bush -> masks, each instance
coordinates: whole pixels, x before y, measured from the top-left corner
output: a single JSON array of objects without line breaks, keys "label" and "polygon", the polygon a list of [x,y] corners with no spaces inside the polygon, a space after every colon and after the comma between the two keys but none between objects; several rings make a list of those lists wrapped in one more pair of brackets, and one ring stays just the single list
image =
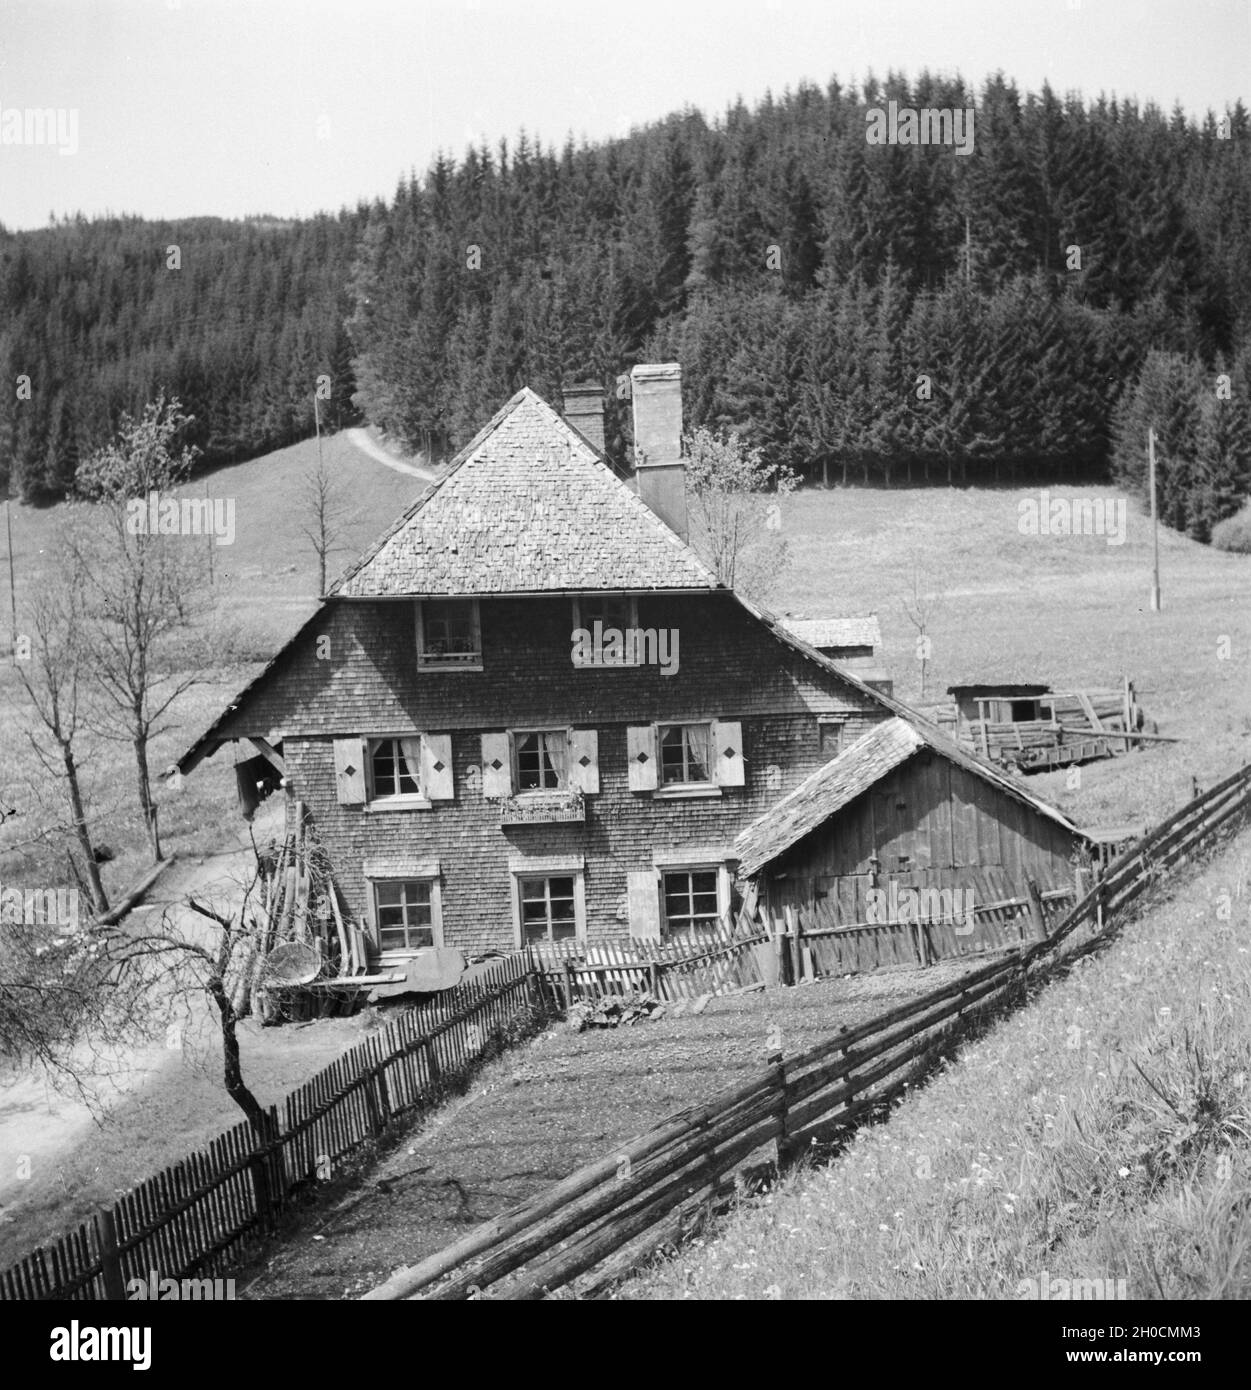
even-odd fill
[{"label": "bush", "polygon": [[1247,504],[1239,513],[1218,523],[1212,528],[1211,543],[1214,547],[1224,550],[1247,554],[1251,554],[1251,504]]}]

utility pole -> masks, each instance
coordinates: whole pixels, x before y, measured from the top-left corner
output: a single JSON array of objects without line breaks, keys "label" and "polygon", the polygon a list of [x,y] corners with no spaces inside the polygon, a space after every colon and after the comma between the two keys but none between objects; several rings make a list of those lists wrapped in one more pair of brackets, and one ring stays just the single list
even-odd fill
[{"label": "utility pole", "polygon": [[1151,427],[1148,434],[1149,476],[1153,546],[1153,574],[1151,590],[1151,611],[1161,611],[1161,597],[1159,567],[1158,532],[1158,516],[1156,478],[1155,431]]},{"label": "utility pole", "polygon": [[17,623],[15,575],[11,521],[11,499],[6,497],[5,506],[11,609],[11,631],[12,641],[11,652],[13,659],[17,660]]}]

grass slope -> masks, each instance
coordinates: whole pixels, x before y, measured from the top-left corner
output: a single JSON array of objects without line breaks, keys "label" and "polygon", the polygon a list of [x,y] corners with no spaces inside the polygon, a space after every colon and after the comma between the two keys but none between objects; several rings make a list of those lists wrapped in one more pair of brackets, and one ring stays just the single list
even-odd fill
[{"label": "grass slope", "polygon": [[[1251,756],[1251,557],[1219,552],[1162,529],[1159,544],[1164,609],[1150,612],[1151,538],[1149,520],[1130,503],[1124,544],[1111,546],[1103,536],[1023,535],[1018,526],[1019,504],[1037,490],[850,489],[802,491],[781,503],[781,536],[788,541],[792,562],[771,598],[774,608],[812,616],[877,610],[897,695],[910,702],[919,698],[919,663],[914,657],[917,632],[899,609],[918,573],[922,592],[946,591],[930,628],[934,658],[927,674],[927,698],[940,698],[952,683],[994,680],[1037,680],[1050,684],[1119,685],[1123,674],[1134,681],[1148,715],[1183,743],[1153,745],[1147,752],[1032,778],[1031,784],[1086,824],[1157,821],[1190,798],[1192,775],[1207,785]],[[1109,489],[1089,487],[1051,489],[1052,498],[1091,500],[1113,496]]]},{"label": "grass slope", "polygon": [[797,1171],[764,1199],[741,1208],[718,1231],[623,1288],[627,1299],[893,1298],[1035,1298],[1043,1280],[1124,1279],[1128,1299],[1246,1299],[1251,1293],[1251,1043],[1245,1024],[1251,1012],[1251,829],[1214,862],[1184,875],[1168,900],[1155,902],[1126,924],[1110,948],[1078,959],[1063,979],[960,1053],[947,1070],[901,1104],[885,1124],[862,1130],[827,1167]]},{"label": "grass slope", "polygon": [[[220,630],[229,634],[230,651],[172,710],[171,728],[154,738],[150,766],[163,769],[197,736],[316,606],[316,558],[302,532],[299,499],[304,478],[317,461],[317,442],[306,441],[260,459],[217,470],[206,479],[212,497],[235,499],[235,543],[214,548],[214,605]],[[27,741],[27,700],[11,667],[0,663],[0,800],[19,811],[0,827],[0,879],[23,886],[64,884],[67,872],[59,850],[40,839],[40,829],[63,816],[60,787],[47,780]],[[116,893],[137,878],[147,860],[129,744],[82,737],[88,804],[99,837],[118,853],[103,871],[107,890]],[[327,467],[346,480],[352,517],[342,527],[343,547],[332,560],[331,573],[351,560],[425,488],[421,481],[386,468],[339,434],[322,441]],[[155,787],[165,852],[200,855],[216,848],[237,825],[232,757],[227,753],[210,761],[177,791],[162,783]],[[53,560],[57,524],[65,508],[13,507],[12,525],[19,604]]]}]

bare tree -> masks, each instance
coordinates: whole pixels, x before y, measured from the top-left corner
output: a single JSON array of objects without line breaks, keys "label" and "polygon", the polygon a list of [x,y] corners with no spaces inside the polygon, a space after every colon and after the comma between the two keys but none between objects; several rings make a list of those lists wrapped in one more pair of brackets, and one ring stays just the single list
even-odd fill
[{"label": "bare tree", "polygon": [[197,452],[193,447],[173,452],[175,438],[191,421],[175,398],[167,402],[163,395],[147,406],[139,420],[124,415],[115,441],[81,464],[76,478],[81,493],[96,505],[77,507],[74,523],[68,530],[67,560],[83,578],[90,623],[90,654],[94,676],[104,696],[108,715],[100,729],[105,736],[130,741],[134,754],[139,802],[154,859],[161,858],[148,757],[150,740],[170,725],[161,722],[175,701],[203,677],[185,664],[189,650],[177,651],[174,638],[190,634],[192,619],[201,609],[203,554],[177,534],[153,534],[145,519],[150,496],[155,493],[163,504],[187,477]]},{"label": "bare tree", "polygon": [[328,560],[332,554],[348,549],[342,538],[344,526],[353,516],[342,481],[326,468],[319,449],[318,464],[305,473],[299,499],[301,532],[310,542],[318,562],[318,597],[324,597],[327,585]]},{"label": "bare tree", "polygon": [[136,1043],[149,1041],[155,1034],[149,983],[135,955],[136,940],[117,926],[99,923],[33,919],[8,911],[0,912],[0,1059],[41,1067],[58,1085],[69,1085],[93,1109],[97,1099],[87,1081],[113,1073],[128,1075],[133,1069],[129,1052]]},{"label": "bare tree", "polygon": [[787,563],[787,543],[781,538],[780,501],[796,488],[796,476],[783,465],[765,462],[761,449],[749,447],[737,432],[719,433],[701,427],[686,436],[686,476],[692,523],[692,542],[722,582],[755,597],[765,598]]},{"label": "bare tree", "polygon": [[87,817],[76,742],[80,732],[80,699],[91,656],[87,637],[82,575],[73,570],[44,580],[36,587],[30,611],[30,659],[16,661],[16,672],[43,732],[27,731],[37,759],[48,773],[64,783],[75,835],[80,848],[95,913],[104,913],[108,906]]},{"label": "bare tree", "polygon": [[916,630],[916,653],[920,670],[920,699],[925,700],[928,667],[932,659],[933,646],[930,634],[931,621],[945,603],[945,590],[924,575],[920,561],[914,557],[911,567],[910,590],[899,602],[900,611]]}]

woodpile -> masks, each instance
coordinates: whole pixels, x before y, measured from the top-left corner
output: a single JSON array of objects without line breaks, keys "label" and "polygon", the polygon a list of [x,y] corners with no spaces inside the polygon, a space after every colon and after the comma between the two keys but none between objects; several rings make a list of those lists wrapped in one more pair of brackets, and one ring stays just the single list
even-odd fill
[{"label": "woodpile", "polygon": [[254,1015],[268,1025],[280,1021],[284,1000],[301,986],[337,967],[339,975],[356,974],[364,965],[354,939],[345,929],[333,881],[309,830],[304,802],[290,802],[283,841],[274,852],[262,856],[258,878],[248,898],[244,914],[251,913],[227,978],[227,988],[237,1016]]}]

